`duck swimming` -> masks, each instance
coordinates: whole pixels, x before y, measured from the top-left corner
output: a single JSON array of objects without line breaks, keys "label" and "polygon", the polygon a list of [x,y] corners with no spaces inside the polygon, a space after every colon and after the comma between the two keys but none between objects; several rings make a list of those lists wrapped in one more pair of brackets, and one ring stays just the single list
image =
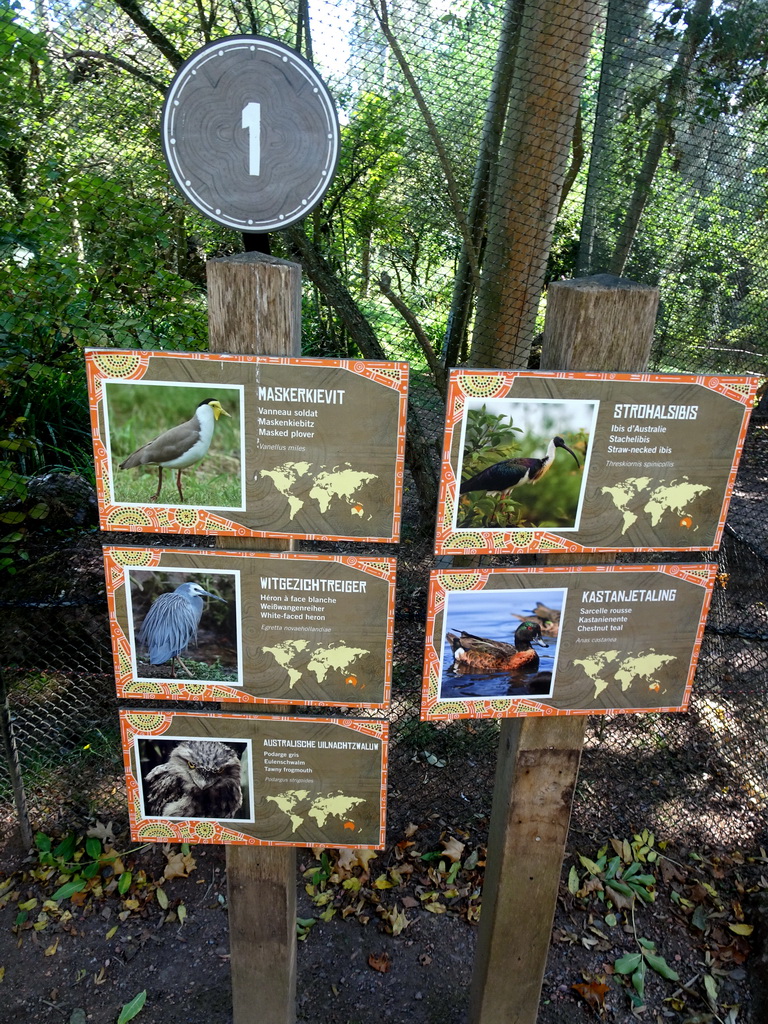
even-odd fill
[{"label": "duck swimming", "polygon": [[446,638],[452,648],[454,656],[453,670],[460,672],[488,672],[519,671],[534,672],[538,670],[539,657],[532,645],[547,647],[541,638],[542,634],[540,623],[530,620],[525,620],[516,628],[514,636],[514,645],[491,639],[477,637],[464,631],[458,636],[450,632],[446,632]]}]

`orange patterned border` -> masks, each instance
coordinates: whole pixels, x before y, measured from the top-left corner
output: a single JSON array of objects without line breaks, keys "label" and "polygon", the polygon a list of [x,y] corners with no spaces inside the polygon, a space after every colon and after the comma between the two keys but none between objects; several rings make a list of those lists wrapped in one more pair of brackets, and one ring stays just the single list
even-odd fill
[{"label": "orange patterned border", "polygon": [[[639,373],[603,373],[452,369],[450,373],[439,487],[438,510],[434,551],[438,555],[481,554],[525,554],[543,552],[558,554],[682,550],[709,550],[719,547],[736,478],[739,460],[746,436],[750,414],[761,378]],[[516,378],[525,378],[689,384],[699,384],[745,406],[733,462],[712,547],[605,547],[585,546],[562,535],[541,530],[518,531],[513,534],[495,529],[456,531],[452,525],[457,493],[457,482],[450,458],[455,430],[461,426],[466,398],[507,398]]]},{"label": "orange patterned border", "polygon": [[262,840],[225,826],[216,821],[173,821],[161,819],[145,819],[141,817],[140,785],[132,769],[131,756],[134,739],[162,735],[170,728],[174,719],[195,718],[223,719],[230,721],[250,721],[254,720],[337,725],[382,740],[382,756],[380,790],[380,817],[379,838],[375,845],[355,843],[333,845],[340,847],[381,849],[385,844],[388,759],[388,722],[356,721],[342,719],[289,717],[271,715],[253,716],[207,712],[142,712],[120,709],[119,713],[131,835],[132,839],[142,842],[176,842],[260,846],[305,846],[305,843],[274,842]]},{"label": "orange patterned border", "polygon": [[[689,702],[718,567],[715,563],[714,564],[636,565],[518,567],[507,569],[462,569],[433,571],[430,575],[422,688],[421,720],[450,720],[466,718],[503,718],[671,712],[686,710]],[[581,710],[560,710],[530,697],[518,697],[460,701],[454,699],[441,701],[438,697],[442,670],[442,653],[438,648],[442,638],[436,635],[436,616],[445,606],[447,592],[483,591],[490,577],[497,575],[610,574],[628,572],[667,575],[705,588],[706,594],[697,630],[682,703],[676,707],[587,709]]]},{"label": "orange patterned border", "polygon": [[[86,349],[85,355],[98,504],[101,527],[105,530],[160,533],[233,535],[239,537],[288,537],[296,539],[374,543],[398,542],[401,528],[409,370],[408,362],[399,362],[236,355],[204,352],[192,353],[111,349]],[[103,397],[102,382],[117,379],[137,381],[145,377],[152,357],[248,364],[294,365],[342,368],[398,392],[400,396],[391,535],[382,537],[281,533],[253,530],[238,522],[205,509],[148,506],[142,507],[111,504],[109,497],[109,465],[106,446],[100,434],[99,412]]]},{"label": "orange patterned border", "polygon": [[[103,553],[116,690],[118,697],[136,699],[214,701],[246,704],[269,705],[274,704],[310,707],[347,707],[387,710],[391,702],[392,652],[394,633],[396,560],[376,556],[366,557],[290,552],[262,552],[175,548],[105,547]],[[323,700],[300,700],[283,697],[277,699],[258,697],[225,683],[197,683],[186,680],[136,681],[132,674],[130,640],[118,622],[116,606],[117,593],[125,586],[125,568],[151,568],[159,566],[163,555],[190,555],[206,557],[250,558],[320,562],[336,562],[350,567],[388,583],[385,676],[382,702],[358,702]]]}]

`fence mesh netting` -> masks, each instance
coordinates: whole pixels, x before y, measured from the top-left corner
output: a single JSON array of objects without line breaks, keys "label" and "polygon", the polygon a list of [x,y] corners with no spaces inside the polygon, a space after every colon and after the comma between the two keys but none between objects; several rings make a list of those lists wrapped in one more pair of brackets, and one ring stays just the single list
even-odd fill
[{"label": "fence mesh netting", "polygon": [[[20,568],[1,585],[3,682],[9,693],[11,734],[0,767],[4,836],[17,821],[8,764],[15,744],[33,825],[67,825],[96,816],[123,817],[124,797],[98,533],[70,528],[93,513],[65,496],[47,519],[35,521],[34,506],[54,468],[92,474],[82,351],[87,345],[192,351],[207,346],[205,260],[243,249],[243,238],[197,214],[172,187],[160,150],[159,116],[163,95],[180,63],[205,42],[231,33],[255,33],[283,40],[314,62],[338,102],[342,144],[337,176],[323,202],[304,222],[272,237],[272,252],[303,263],[303,351],[309,355],[409,359],[412,368],[409,480],[398,566],[390,809],[395,823],[436,807],[444,818],[483,819],[489,812],[498,729],[491,723],[419,723],[420,663],[434,502],[447,366],[537,367],[549,280],[607,272],[659,286],[661,299],[651,366],[661,371],[768,373],[768,303],[766,87],[768,0],[609,0],[557,0],[356,2],[228,0],[218,3],[42,0],[23,6],[1,0],[0,121],[0,385],[4,393],[0,510],[22,506],[21,518],[10,518],[0,560]],[[576,819],[607,832],[645,824],[675,835],[707,835],[720,841],[765,833],[768,769],[765,757],[768,515],[759,498],[768,467],[765,418],[753,419],[720,559],[721,572],[689,713],[592,719],[577,796]]]}]

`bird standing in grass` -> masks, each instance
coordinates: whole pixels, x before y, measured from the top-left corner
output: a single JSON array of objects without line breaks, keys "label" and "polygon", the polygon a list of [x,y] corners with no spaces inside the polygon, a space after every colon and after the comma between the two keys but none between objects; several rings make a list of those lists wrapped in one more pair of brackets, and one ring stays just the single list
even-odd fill
[{"label": "bird standing in grass", "polygon": [[200,403],[191,419],[166,431],[134,452],[118,466],[122,470],[144,465],[157,465],[159,473],[157,491],[148,500],[155,503],[161,494],[163,467],[177,469],[176,483],[182,505],[184,500],[181,482],[181,471],[197,462],[207,454],[212,440],[215,424],[220,416],[229,416],[217,399],[209,398]]},{"label": "bird standing in grass", "polygon": [[492,495],[507,495],[512,489],[523,484],[534,484],[552,467],[558,447],[570,452],[578,467],[580,465],[577,456],[566,444],[562,436],[555,436],[549,443],[546,454],[541,458],[515,458],[499,461],[462,482],[460,486],[460,494],[476,491],[484,491]]},{"label": "bird standing in grass", "polygon": [[517,627],[514,636],[514,645],[491,639],[478,637],[463,631],[458,636],[450,632],[446,632],[446,639],[452,648],[454,656],[453,670],[464,673],[519,671],[533,672],[537,670],[539,665],[539,657],[532,645],[547,647],[541,638],[541,628],[537,621],[526,620]]},{"label": "bird standing in grass", "polygon": [[139,644],[147,649],[151,665],[160,665],[171,661],[171,675],[175,678],[175,660],[178,660],[187,673],[191,675],[179,656],[191,643],[196,643],[198,626],[202,615],[205,597],[227,603],[224,599],[208,592],[194,581],[180,584],[173,592],[163,594],[152,603],[142,623],[138,637]]}]

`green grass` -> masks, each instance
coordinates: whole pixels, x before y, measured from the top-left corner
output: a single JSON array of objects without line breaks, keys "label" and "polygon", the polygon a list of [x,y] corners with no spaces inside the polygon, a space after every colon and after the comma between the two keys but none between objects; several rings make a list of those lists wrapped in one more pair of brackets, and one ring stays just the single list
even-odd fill
[{"label": "green grass", "polygon": [[[194,385],[175,386],[119,383],[107,385],[105,389],[109,420],[109,443],[112,455],[114,500],[118,503],[148,504],[157,487],[158,466],[144,466],[121,471],[118,464],[134,451],[167,430],[191,418],[198,404],[206,398],[217,397],[229,415],[218,419],[209,451],[202,460],[182,471],[183,504],[195,507],[222,508],[239,508],[242,504],[241,491],[240,424],[239,392]],[[157,503],[167,505],[181,505],[176,485],[176,470],[166,468],[163,472],[163,487]]]},{"label": "green grass", "polygon": [[[204,472],[204,467],[200,464],[183,471],[181,480],[185,505],[197,508],[225,508],[236,509],[242,507],[239,470],[231,474],[212,474]],[[135,503],[148,506],[157,488],[158,467],[147,466],[123,471],[117,469],[114,485],[114,498],[117,503]],[[177,506],[181,504],[176,484],[176,470],[164,469],[162,490],[156,503],[164,505]]]},{"label": "green grass", "polygon": [[[218,658],[212,665],[183,656],[181,660],[189,671],[188,676],[181,667],[176,669],[176,679],[179,683],[199,681],[229,683],[238,684],[238,670],[223,666]],[[139,675],[146,679],[142,672],[142,666],[146,666],[148,662],[140,660],[138,664]],[[164,667],[168,670],[157,674],[165,678],[170,672],[170,664]]]}]

